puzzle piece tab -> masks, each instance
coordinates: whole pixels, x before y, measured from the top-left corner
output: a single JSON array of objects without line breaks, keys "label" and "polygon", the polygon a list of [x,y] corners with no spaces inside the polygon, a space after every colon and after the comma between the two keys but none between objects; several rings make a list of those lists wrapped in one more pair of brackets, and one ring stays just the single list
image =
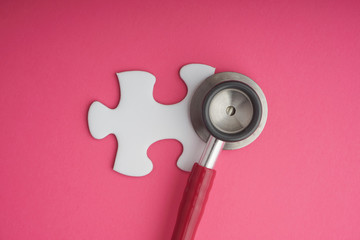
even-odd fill
[{"label": "puzzle piece tab", "polygon": [[182,67],[179,74],[186,84],[188,90],[187,95],[181,102],[171,105],[165,105],[157,103],[152,96],[153,88],[156,80],[155,76],[150,73],[143,71],[129,71],[118,73],[117,74],[121,91],[121,98],[118,106],[114,109],[110,109],[101,103],[96,101],[91,104],[88,114],[88,122],[90,131],[93,137],[100,140],[110,134],[115,134],[118,143],[118,147],[115,161],[113,169],[118,172],[130,176],[143,176],[148,174],[152,171],[153,165],[151,161],[147,156],[147,150],[150,145],[155,142],[164,139],[175,139],[182,143],[183,147],[183,152],[177,161],[177,165],[181,170],[190,171],[195,161],[199,159],[205,144],[197,135],[192,126],[190,118],[190,104],[191,98],[199,84],[208,77],[214,74],[216,68],[201,64],[190,64]]}]

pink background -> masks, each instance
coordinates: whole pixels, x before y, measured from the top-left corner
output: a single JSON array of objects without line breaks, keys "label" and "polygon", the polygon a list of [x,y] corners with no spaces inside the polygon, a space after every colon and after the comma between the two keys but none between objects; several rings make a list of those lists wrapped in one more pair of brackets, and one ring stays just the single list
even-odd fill
[{"label": "pink background", "polygon": [[165,240],[170,238],[182,192],[189,174],[176,168],[176,160],[182,150],[181,144],[174,140],[164,140],[152,145],[148,153],[154,164],[154,171],[145,177],[133,178],[116,173],[112,169],[117,144],[114,135],[99,141],[92,138],[87,127],[87,111],[92,101],[98,100],[110,107],[115,107],[120,99],[116,72],[135,69],[149,71],[157,76],[154,94],[156,101],[165,104],[176,103],[186,96],[186,86],[179,78],[178,71],[182,65],[194,62],[212,65],[219,71],[238,71],[254,79],[262,88],[268,98],[269,112],[268,124],[260,138],[251,145],[240,150],[223,152],[216,167],[218,173],[205,214],[197,232],[197,240],[239,239],[360,239],[360,113],[359,109],[360,71],[360,6],[359,1],[154,1],[24,1],[1,0],[0,5],[0,95],[1,103],[0,134],[0,239],[142,239]]}]

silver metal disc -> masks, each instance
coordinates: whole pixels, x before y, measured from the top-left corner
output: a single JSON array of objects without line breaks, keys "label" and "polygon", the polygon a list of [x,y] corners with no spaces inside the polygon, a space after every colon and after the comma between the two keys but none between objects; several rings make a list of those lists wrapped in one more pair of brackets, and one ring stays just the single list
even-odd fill
[{"label": "silver metal disc", "polygon": [[[255,91],[261,101],[262,111],[260,122],[256,130],[248,137],[240,141],[234,142],[225,142],[224,149],[228,150],[241,148],[253,142],[260,134],[264,128],[267,119],[268,111],[267,102],[264,94],[259,86],[252,80],[248,77],[242,74],[234,72],[221,72],[213,75],[207,78],[198,88],[195,92],[192,98],[190,108],[190,115],[193,127],[200,138],[206,142],[210,135],[209,131],[206,129],[202,114],[202,105],[205,98],[209,91],[217,85],[224,82],[233,81],[238,81],[247,85]],[[246,94],[239,90],[230,88],[220,92],[210,101],[210,120],[217,129],[226,133],[235,133],[241,131],[250,123],[253,114],[251,101]]]},{"label": "silver metal disc", "polygon": [[250,123],[252,119],[253,115],[253,107],[251,101],[247,95],[243,92],[237,89],[224,89],[214,96],[210,103],[209,112],[210,120],[215,127],[220,131],[226,133],[233,134],[241,131],[247,127]]}]

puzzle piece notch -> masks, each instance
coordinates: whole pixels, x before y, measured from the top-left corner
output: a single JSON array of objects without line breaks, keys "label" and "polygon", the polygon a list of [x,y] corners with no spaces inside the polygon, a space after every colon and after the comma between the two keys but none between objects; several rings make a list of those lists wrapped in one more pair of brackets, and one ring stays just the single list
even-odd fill
[{"label": "puzzle piece notch", "polygon": [[157,103],[152,96],[153,88],[156,80],[155,76],[147,72],[141,71],[134,71],[122,72],[117,74],[121,90],[121,98],[118,106],[114,109],[110,109],[98,102],[94,102],[90,107],[88,116],[89,128],[92,135],[98,139],[105,137],[109,134],[114,134],[118,142],[118,148],[114,165],[114,170],[120,173],[131,176],[143,176],[151,172],[153,165],[151,161],[147,156],[147,150],[150,145],[155,142],[164,139],[176,139],[183,144],[183,152],[177,161],[177,165],[181,170],[190,171],[194,162],[200,158],[205,143],[201,141],[193,129],[190,118],[189,113],[191,97],[200,83],[208,77],[214,74],[215,69],[207,65],[199,64],[190,64],[182,67],[179,74],[186,84],[188,89],[186,97],[179,103],[171,105],[165,105]]},{"label": "puzzle piece notch", "polygon": [[129,121],[136,120],[134,116],[124,115],[118,118],[118,112],[120,108],[125,108],[126,112],[132,113],[136,115],[135,110],[135,108],[133,112],[128,108],[133,106],[124,104],[124,101],[136,104],[138,101],[137,96],[142,95],[148,99],[152,100],[152,95],[146,89],[154,87],[156,77],[150,73],[143,71],[127,71],[125,72],[117,73],[118,80],[122,89],[128,88],[129,89],[134,89],[138,88],[139,92],[134,95],[134,91],[121,91],[121,97],[117,107],[113,109],[108,108],[103,104],[97,101],[93,102],[90,107],[88,114],[88,118],[89,128],[90,132],[94,138],[101,139],[105,137],[110,134],[115,134],[114,129],[118,129],[118,124],[127,124]]}]

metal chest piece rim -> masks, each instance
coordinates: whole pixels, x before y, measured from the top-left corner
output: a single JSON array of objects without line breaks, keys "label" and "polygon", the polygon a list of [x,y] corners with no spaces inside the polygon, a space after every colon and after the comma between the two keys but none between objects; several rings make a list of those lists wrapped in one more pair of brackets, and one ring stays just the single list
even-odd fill
[{"label": "metal chest piece rim", "polygon": [[234,72],[223,72],[212,75],[202,82],[193,95],[190,106],[190,116],[192,124],[196,132],[201,139],[206,142],[209,138],[211,131],[211,135],[225,142],[224,149],[229,150],[241,148],[253,142],[260,134],[264,128],[267,118],[268,111],[266,98],[260,87],[250,78],[242,74]]}]

